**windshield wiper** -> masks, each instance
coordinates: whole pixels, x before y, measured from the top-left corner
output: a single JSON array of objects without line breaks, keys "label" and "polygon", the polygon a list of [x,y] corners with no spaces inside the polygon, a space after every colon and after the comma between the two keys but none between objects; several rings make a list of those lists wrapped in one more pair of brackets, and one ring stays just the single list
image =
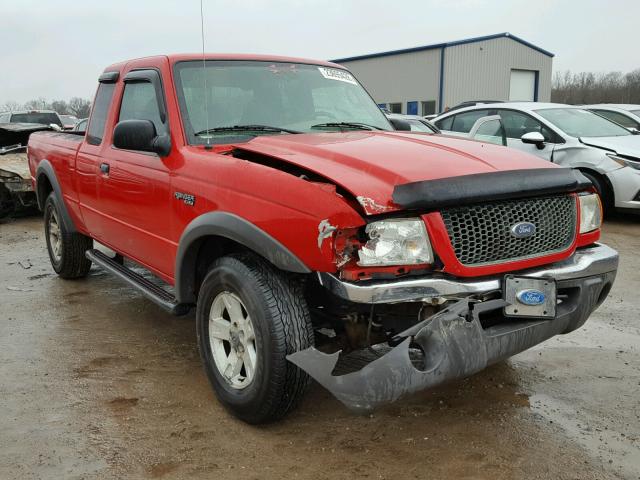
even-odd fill
[{"label": "windshield wiper", "polygon": [[384,130],[383,128],[372,125],[367,124],[358,122],[329,122],[325,123],[320,123],[312,126],[309,128],[321,128],[328,127],[345,128],[349,128],[365,130]]},{"label": "windshield wiper", "polygon": [[266,125],[237,125],[235,126],[218,127],[206,129],[195,133],[195,136],[198,136],[210,133],[229,132],[253,131],[274,132],[281,132],[293,134],[303,133],[298,131],[277,127],[270,126]]}]

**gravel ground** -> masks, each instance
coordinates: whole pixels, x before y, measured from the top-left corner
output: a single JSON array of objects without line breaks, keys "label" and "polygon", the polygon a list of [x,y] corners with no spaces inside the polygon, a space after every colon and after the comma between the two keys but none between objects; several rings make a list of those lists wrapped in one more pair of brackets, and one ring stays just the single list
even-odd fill
[{"label": "gravel ground", "polygon": [[407,398],[365,417],[351,414],[318,385],[314,385],[300,408],[281,423],[258,428],[236,421],[216,402],[197,357],[194,316],[174,318],[95,267],[86,280],[64,281],[53,275],[45,249],[41,221],[37,216],[0,224],[0,479],[149,478],[194,478],[409,479],[413,478],[500,479],[640,479],[640,219],[622,217],[606,223],[604,241],[621,252],[619,277],[607,301],[580,330],[554,339],[465,380]]}]

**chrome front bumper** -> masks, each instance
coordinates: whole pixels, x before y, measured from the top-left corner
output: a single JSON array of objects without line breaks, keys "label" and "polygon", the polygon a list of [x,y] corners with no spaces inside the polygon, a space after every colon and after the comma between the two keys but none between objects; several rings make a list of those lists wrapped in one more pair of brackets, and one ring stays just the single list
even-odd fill
[{"label": "chrome front bumper", "polygon": [[[483,277],[476,280],[465,280],[440,274],[427,277],[389,281],[363,282],[357,283],[345,282],[328,273],[318,273],[319,282],[333,294],[345,300],[358,303],[376,304],[427,301],[440,297],[464,297],[475,294],[481,294],[501,289],[502,276]],[[536,268],[509,273],[533,277],[551,277],[558,281],[575,279],[603,274],[618,270],[618,253],[613,249],[603,244],[595,244],[592,246],[578,249],[572,256],[560,262]]]}]

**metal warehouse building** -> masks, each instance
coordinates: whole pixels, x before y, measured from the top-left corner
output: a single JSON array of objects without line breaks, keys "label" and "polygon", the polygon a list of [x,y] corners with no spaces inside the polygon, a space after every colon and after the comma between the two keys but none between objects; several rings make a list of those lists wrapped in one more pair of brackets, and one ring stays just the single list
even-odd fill
[{"label": "metal warehouse building", "polygon": [[333,60],[351,70],[379,104],[393,112],[424,115],[435,113],[469,100],[492,100],[549,101],[551,92],[551,78],[553,54],[509,33],[501,33],[493,35],[418,47]]}]

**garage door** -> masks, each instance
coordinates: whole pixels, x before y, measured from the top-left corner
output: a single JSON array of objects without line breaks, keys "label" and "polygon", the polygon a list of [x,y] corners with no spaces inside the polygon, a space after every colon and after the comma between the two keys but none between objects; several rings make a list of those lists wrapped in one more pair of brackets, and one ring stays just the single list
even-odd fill
[{"label": "garage door", "polygon": [[509,100],[514,101],[535,101],[535,95],[536,73],[535,71],[523,70],[511,70]]}]

